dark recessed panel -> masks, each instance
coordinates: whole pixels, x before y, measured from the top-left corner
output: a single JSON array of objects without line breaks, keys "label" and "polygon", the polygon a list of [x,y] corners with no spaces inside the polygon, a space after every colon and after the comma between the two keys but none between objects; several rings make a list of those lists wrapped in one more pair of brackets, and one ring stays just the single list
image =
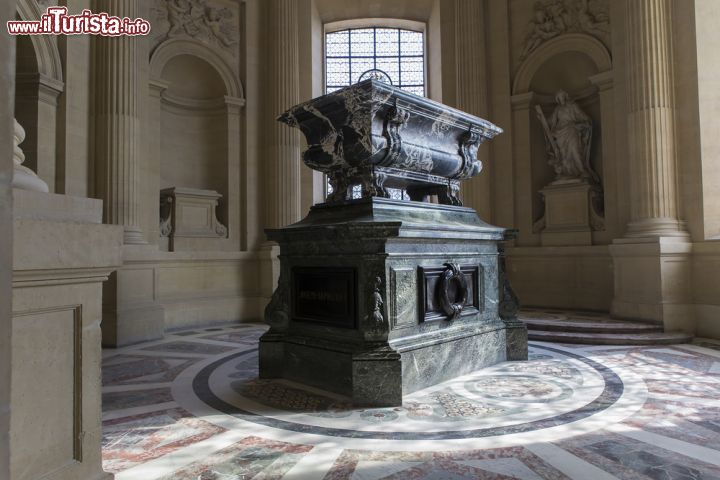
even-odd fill
[{"label": "dark recessed panel", "polygon": [[356,328],[356,291],[356,273],[354,268],[315,267],[294,267],[292,271],[292,316],[295,321],[318,323],[344,328]]}]

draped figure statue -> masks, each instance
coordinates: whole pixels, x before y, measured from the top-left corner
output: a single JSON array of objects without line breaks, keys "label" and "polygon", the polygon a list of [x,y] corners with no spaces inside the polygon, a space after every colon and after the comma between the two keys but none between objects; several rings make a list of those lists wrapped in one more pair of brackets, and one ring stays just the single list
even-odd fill
[{"label": "draped figure statue", "polygon": [[537,114],[545,133],[548,162],[556,172],[556,181],[578,180],[584,180],[594,183],[599,183],[598,175],[592,170],[590,163],[590,150],[592,138],[592,119],[582,111],[575,101],[570,98],[567,92],[559,91],[555,97],[557,104],[549,119],[545,118],[540,106],[536,106]]}]

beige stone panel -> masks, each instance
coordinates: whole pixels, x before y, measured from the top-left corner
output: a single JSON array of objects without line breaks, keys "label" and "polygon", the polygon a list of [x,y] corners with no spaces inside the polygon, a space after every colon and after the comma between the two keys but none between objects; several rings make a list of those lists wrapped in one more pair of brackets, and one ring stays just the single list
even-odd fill
[{"label": "beige stone panel", "polygon": [[63,222],[100,223],[102,216],[102,201],[81,197],[76,197],[65,195],[48,194],[40,192],[17,189],[13,189],[14,213],[16,217],[21,217],[25,219],[44,220],[50,219],[57,222]]},{"label": "beige stone panel", "polygon": [[[89,152],[90,140],[89,136],[90,124],[89,125],[91,95],[90,80],[91,76],[90,59],[90,50],[91,36],[85,35],[58,36],[58,46],[62,57],[65,88],[59,99],[58,109],[57,168],[56,174],[57,182],[57,193],[85,197],[92,196],[92,186],[89,181],[92,168]],[[76,14],[91,6],[90,0],[68,0],[67,5],[70,12]]]},{"label": "beige stone panel", "polygon": [[718,280],[720,269],[720,242],[704,242],[693,245],[692,276],[692,297],[695,304],[696,326],[696,335],[701,337],[720,338],[720,284]]},{"label": "beige stone panel", "polygon": [[[717,113],[720,109],[720,60],[717,55],[720,44],[720,32],[717,27],[718,18],[720,18],[720,3],[709,0],[696,0],[693,4],[695,8],[695,43],[697,50],[697,72],[698,110],[701,163],[701,177],[696,179],[688,188],[702,190],[703,239],[716,238],[720,237],[720,184],[717,180],[720,176],[720,137],[717,133],[720,129],[720,118]],[[688,203],[686,210],[697,211],[694,203]],[[687,126],[692,128],[694,121]],[[676,10],[682,9],[676,5]]]},{"label": "beige stone panel", "polygon": [[428,97],[436,101],[443,102],[443,84],[442,80],[443,60],[441,21],[441,13],[440,0],[435,0],[433,4],[432,10],[427,22],[427,29],[426,33],[427,45],[427,84],[426,93]]},{"label": "beige stone panel", "polygon": [[116,347],[162,338],[164,331],[164,312],[161,305],[157,303],[157,289],[156,272],[151,264],[139,265],[127,262],[128,250],[125,246],[124,253],[124,265],[115,272],[103,286],[103,320],[102,325],[103,335],[103,346]]},{"label": "beige stone panel", "polygon": [[[55,480],[68,480],[109,478],[101,469],[100,384],[100,357],[101,284],[121,262],[122,226],[100,225],[101,213],[99,200],[77,198],[67,199],[61,196],[36,192],[22,192],[16,196],[13,231],[19,241],[14,244],[13,287],[13,351],[12,359],[13,373],[11,432],[11,479],[51,478]],[[41,208],[55,202],[65,205],[69,209],[60,213],[50,208]]]},{"label": "beige stone panel", "polygon": [[168,266],[160,265],[158,271],[159,296],[160,300],[192,296],[201,298],[211,294],[232,293],[238,295],[252,295],[257,293],[257,286],[254,280],[256,270],[254,262],[231,262],[208,265],[199,264],[177,265]]},{"label": "beige stone panel", "polygon": [[[629,175],[630,165],[628,139],[627,93],[626,74],[626,52],[625,47],[626,39],[625,0],[609,0],[610,17],[613,64],[613,105],[612,110],[613,134],[615,138],[615,148],[611,150],[602,149],[610,154],[604,157],[604,169],[610,162],[614,163],[616,172],[615,179],[615,186],[616,194],[615,199],[606,199],[606,209],[615,209],[618,234],[624,234],[628,222],[630,218],[630,196]],[[613,219],[611,214],[608,220]]]},{"label": "beige stone panel", "polygon": [[541,236],[532,232],[535,219],[533,213],[533,198],[535,194],[532,182],[531,142],[532,118],[530,111],[531,106],[534,102],[534,93],[528,93],[515,95],[511,98],[513,119],[512,123],[513,139],[512,151],[513,156],[514,218],[514,226],[519,229],[517,244],[523,246],[539,245]]},{"label": "beige stone panel", "polygon": [[720,305],[696,304],[695,307],[696,325],[697,324],[695,336],[705,338],[720,339],[720,323],[717,318],[720,318]]},{"label": "beige stone panel", "polygon": [[490,145],[489,161],[493,166],[493,223],[509,228],[516,226],[515,213],[515,185],[513,141],[514,131],[512,127],[513,115],[510,98],[511,94],[510,59],[508,8],[508,2],[498,2],[488,1],[487,6],[487,27],[492,47],[488,49],[489,101],[489,119],[504,129],[504,133],[493,140]]},{"label": "beige stone panel", "polygon": [[609,247],[613,258],[615,285],[615,293],[611,313],[617,317],[649,320],[662,323],[667,331],[681,330],[692,334],[695,329],[694,310],[691,305],[692,300],[690,292],[692,278],[690,259],[692,244],[686,242],[661,238],[654,241],[642,241],[634,243],[615,243]]},{"label": "beige stone panel", "polygon": [[[264,194],[262,173],[263,169],[263,139],[264,125],[266,113],[263,95],[248,95],[247,101],[244,111],[244,122],[246,143],[244,152],[246,159],[240,180],[244,186],[240,202],[245,211],[247,238],[246,250],[256,250],[265,239],[263,230],[264,222]],[[244,59],[245,81],[245,89],[249,92],[261,92],[264,87],[266,79],[263,74],[264,70],[262,63],[264,42],[263,37],[264,25],[260,0],[249,0],[244,3],[245,7],[245,34],[246,54]]]},{"label": "beige stone panel", "polygon": [[267,302],[266,298],[233,296],[227,297],[218,297],[212,296],[204,299],[196,298],[189,301],[175,300],[163,302],[166,315],[166,330],[193,327],[200,327],[231,322],[262,322],[264,309]]},{"label": "beige stone panel", "polygon": [[[9,460],[10,453],[9,440],[11,368],[12,254],[13,250],[12,199],[13,156],[14,108],[13,102],[14,79],[12,74],[0,75],[0,478],[8,478],[10,473]],[[10,65],[15,56],[15,39],[3,33],[0,37],[0,65]],[[0,2],[0,24],[5,25],[6,21],[15,18],[15,0]]]},{"label": "beige stone panel", "polygon": [[547,204],[546,217],[548,222],[555,226],[562,227],[586,226],[589,220],[586,200],[587,198],[587,192],[582,190],[579,192],[558,192],[556,201]]},{"label": "beige stone panel", "polygon": [[[72,348],[76,336],[80,335],[75,306],[69,306],[45,312],[40,311],[33,314],[15,315],[13,329],[13,369],[15,373],[12,388],[12,405],[24,406],[16,409],[11,422],[11,442],[18,447],[13,453],[14,479],[32,479],[61,468],[77,459],[80,452],[74,452],[75,441],[80,432],[74,432],[74,424],[78,415],[75,408],[75,377],[80,366],[76,360],[77,355],[76,348]],[[43,452],[43,456],[37,456],[38,451]]]},{"label": "beige stone panel", "polygon": [[126,303],[134,303],[151,302],[156,298],[155,289],[155,285],[154,272],[153,268],[140,268],[124,267],[121,274],[118,275],[117,286],[118,296],[123,298]]},{"label": "beige stone panel", "polygon": [[677,107],[676,118],[678,156],[678,173],[682,204],[682,213],[692,237],[696,242],[705,239],[703,194],[706,186],[702,183],[703,167],[703,159],[701,153],[701,127],[700,123],[697,45],[696,30],[685,26],[695,24],[695,9],[681,2],[674,2],[673,16],[674,30],[673,40],[674,47],[676,87],[675,91]]},{"label": "beige stone panel", "polygon": [[523,306],[566,308],[608,311],[613,293],[612,261],[605,246],[596,247],[543,247],[531,248],[517,247],[508,249],[507,258],[509,277],[513,287],[517,293]]},{"label": "beige stone panel", "polygon": [[48,268],[49,264],[55,269],[80,269],[99,266],[117,265],[121,263],[121,250],[117,238],[117,227],[106,225],[94,225],[90,228],[78,228],[78,224],[62,222],[50,222],[32,219],[15,219],[15,233],[21,235],[24,241],[15,243],[13,253],[15,271],[27,271]]},{"label": "beige stone panel", "polygon": [[[13,342],[21,348],[13,349],[12,458],[12,480],[46,478],[55,480],[104,479],[113,477],[102,472],[100,444],[101,440],[100,329],[100,311],[101,277],[91,278],[85,277],[79,285],[60,281],[55,285],[15,287],[13,299]],[[65,277],[73,272],[65,270]]]}]

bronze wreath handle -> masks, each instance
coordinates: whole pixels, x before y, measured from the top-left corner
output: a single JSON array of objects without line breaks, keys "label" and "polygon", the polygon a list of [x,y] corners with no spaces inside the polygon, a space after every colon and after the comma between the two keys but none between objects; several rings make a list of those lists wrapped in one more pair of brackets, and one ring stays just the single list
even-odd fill
[{"label": "bronze wreath handle", "polygon": [[[445,314],[448,315],[447,320],[454,320],[459,317],[464,307],[468,297],[468,291],[467,282],[458,264],[452,263],[444,263],[447,268],[440,276],[439,289],[439,295],[440,305]],[[457,297],[450,299],[450,287],[453,283],[456,285],[457,291],[460,295],[460,300],[456,302],[454,301]]]}]

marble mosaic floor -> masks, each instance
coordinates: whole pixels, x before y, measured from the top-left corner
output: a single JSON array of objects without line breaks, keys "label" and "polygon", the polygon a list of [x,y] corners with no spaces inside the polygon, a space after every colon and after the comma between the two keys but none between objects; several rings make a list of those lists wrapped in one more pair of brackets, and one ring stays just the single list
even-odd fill
[{"label": "marble mosaic floor", "polygon": [[265,327],[251,324],[177,332],[160,341],[103,352],[103,466],[120,480],[352,479],[357,480],[402,479],[580,479],[720,479],[720,343],[700,340],[693,344],[656,347],[566,345],[531,342],[530,361],[504,363],[410,395],[401,408],[352,409],[343,398],[287,382],[257,380],[257,340]]}]

